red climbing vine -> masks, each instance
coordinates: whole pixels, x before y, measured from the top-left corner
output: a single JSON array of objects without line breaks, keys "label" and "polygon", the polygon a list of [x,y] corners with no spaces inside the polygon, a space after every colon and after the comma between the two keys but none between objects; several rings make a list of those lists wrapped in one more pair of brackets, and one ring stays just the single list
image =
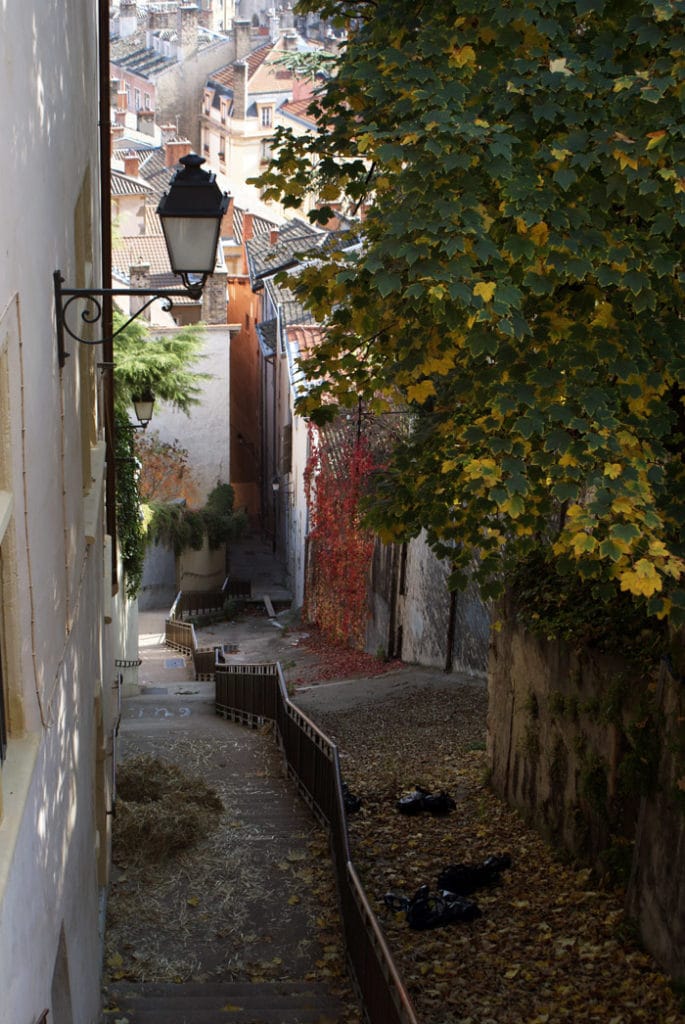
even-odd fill
[{"label": "red climbing vine", "polygon": [[331,639],[357,649],[363,649],[367,614],[367,577],[374,546],[373,534],[361,522],[360,501],[374,466],[374,459],[368,443],[351,431],[331,429],[322,434],[310,426],[310,456],[305,474],[305,483],[310,522],[310,551],[305,614]]}]

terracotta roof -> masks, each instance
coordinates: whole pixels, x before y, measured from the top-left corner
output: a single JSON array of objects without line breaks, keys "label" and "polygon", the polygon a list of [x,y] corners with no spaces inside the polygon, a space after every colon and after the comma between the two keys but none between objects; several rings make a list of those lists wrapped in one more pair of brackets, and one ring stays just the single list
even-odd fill
[{"label": "terracotta roof", "polygon": [[[257,70],[269,54],[273,48],[273,44],[269,42],[250,52],[243,60],[248,66],[248,81],[252,78]],[[231,91],[233,90],[234,78],[234,62],[221,68],[210,75],[209,82],[218,84]]]},{"label": "terracotta roof", "polygon": [[278,107],[278,113],[295,120],[311,128],[317,128],[317,122],[313,115],[309,115],[307,112],[312,102],[311,97],[295,100],[286,100]]},{"label": "terracotta roof", "polygon": [[[253,214],[252,218],[254,236],[270,236],[270,231],[278,229],[278,224],[268,220],[260,216]],[[244,216],[247,211],[239,207],[234,205],[233,214],[234,239],[241,245],[243,241],[243,236]]]}]

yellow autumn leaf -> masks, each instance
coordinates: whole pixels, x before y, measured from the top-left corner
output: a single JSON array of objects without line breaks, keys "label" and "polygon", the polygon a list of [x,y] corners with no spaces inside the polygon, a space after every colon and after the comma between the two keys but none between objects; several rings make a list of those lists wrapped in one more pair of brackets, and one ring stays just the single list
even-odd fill
[{"label": "yellow autumn leaf", "polygon": [[578,462],[576,458],[568,452],[565,452],[559,460],[559,465],[563,467],[574,467],[578,465]]},{"label": "yellow autumn leaf", "polygon": [[415,402],[422,404],[430,397],[436,394],[433,382],[429,380],[425,380],[417,384],[411,385],[407,390],[407,400],[411,402]]},{"label": "yellow autumn leaf", "polygon": [[619,497],[612,502],[612,511],[619,513],[623,513],[630,516],[634,511],[631,502],[626,497]]},{"label": "yellow autumn leaf", "polygon": [[540,221],[533,226],[530,230],[530,236],[536,246],[542,246],[546,244],[549,234],[549,230],[547,225],[544,221]]},{"label": "yellow autumn leaf", "polygon": [[647,134],[648,141],[646,150],[649,151],[664,143],[668,133],[664,130],[661,130],[653,132]]},{"label": "yellow autumn leaf", "polygon": [[621,464],[615,463],[606,463],[604,466],[604,475],[609,477],[611,479],[615,479],[622,474],[623,468]]},{"label": "yellow autumn leaf", "polygon": [[662,582],[654,565],[645,558],[641,558],[635,564],[633,568],[625,571],[619,576],[621,589],[635,595],[651,596],[662,589]]},{"label": "yellow autumn leaf", "polygon": [[597,311],[595,316],[592,322],[592,326],[598,326],[608,328],[615,326],[616,322],[613,313],[613,306],[607,302],[599,302],[596,307]]},{"label": "yellow autumn leaf", "polygon": [[580,556],[582,554],[592,552],[598,545],[597,539],[582,531],[573,536],[572,543],[576,556]]},{"label": "yellow autumn leaf", "polygon": [[496,288],[496,284],[493,282],[480,282],[474,287],[473,292],[474,296],[478,296],[482,298],[485,303],[490,302],[494,295]]},{"label": "yellow autumn leaf", "polygon": [[453,49],[449,62],[454,67],[474,66],[476,62],[476,55],[473,47],[467,45],[462,47],[457,47]]},{"label": "yellow autumn leaf", "polygon": [[622,170],[629,167],[637,171],[638,165],[638,161],[634,157],[630,157],[627,153],[617,149],[612,152],[614,158],[618,161]]}]

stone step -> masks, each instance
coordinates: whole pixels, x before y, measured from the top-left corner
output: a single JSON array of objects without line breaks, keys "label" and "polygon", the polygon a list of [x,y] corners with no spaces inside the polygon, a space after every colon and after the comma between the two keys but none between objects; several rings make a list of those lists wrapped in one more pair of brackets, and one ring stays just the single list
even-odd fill
[{"label": "stone step", "polygon": [[342,1006],[321,983],[302,981],[276,981],[272,982],[192,982],[181,984],[148,982],[139,984],[120,982],[108,987],[101,1024],[124,1019],[130,1024],[220,1024],[225,1021],[237,1024],[315,1024],[334,1024],[343,1017]]}]

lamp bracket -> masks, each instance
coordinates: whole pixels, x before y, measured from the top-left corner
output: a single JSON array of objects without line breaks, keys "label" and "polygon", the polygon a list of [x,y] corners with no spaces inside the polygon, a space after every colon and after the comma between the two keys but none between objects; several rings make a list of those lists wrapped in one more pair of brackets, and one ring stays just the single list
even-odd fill
[{"label": "lamp bracket", "polygon": [[[65,348],[65,333],[77,342],[87,345],[99,345],[112,340],[135,320],[156,300],[162,300],[164,312],[170,312],[175,298],[190,298],[196,301],[200,298],[207,274],[203,276],[201,281],[191,281],[183,274],[185,289],[98,289],[94,288],[76,289],[62,287],[64,280],[59,270],[53,273],[55,299],[58,361],[61,369],[70,355]],[[130,316],[111,336],[94,339],[80,336],[68,323],[67,314],[72,303],[82,300],[87,304],[79,316],[85,325],[97,324],[103,317],[103,304],[101,300],[107,296],[111,297],[124,296],[147,299],[136,312]]]}]

